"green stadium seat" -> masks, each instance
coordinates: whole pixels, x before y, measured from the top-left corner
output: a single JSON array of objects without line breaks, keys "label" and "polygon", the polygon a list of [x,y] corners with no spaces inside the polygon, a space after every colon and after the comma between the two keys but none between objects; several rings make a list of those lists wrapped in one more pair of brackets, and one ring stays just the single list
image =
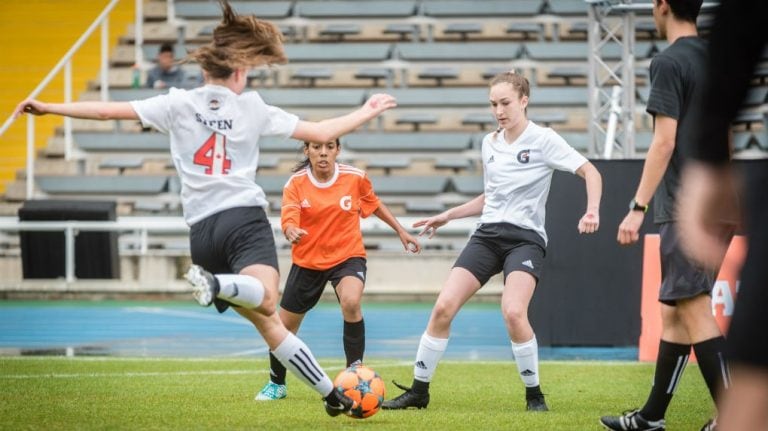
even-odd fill
[{"label": "green stadium seat", "polygon": [[449,181],[448,177],[437,175],[399,175],[397,176],[369,176],[376,192],[379,195],[436,195],[445,191]]},{"label": "green stadium seat", "polygon": [[135,153],[146,152],[158,152],[169,153],[170,149],[170,142],[168,136],[160,133],[110,133],[88,132],[77,132],[73,134],[73,141],[80,150],[88,152],[131,152]]},{"label": "green stadium seat", "polygon": [[368,152],[460,152],[470,148],[471,138],[469,134],[430,132],[411,133],[393,132],[391,133],[354,133],[342,138],[342,148],[347,148],[354,151]]}]

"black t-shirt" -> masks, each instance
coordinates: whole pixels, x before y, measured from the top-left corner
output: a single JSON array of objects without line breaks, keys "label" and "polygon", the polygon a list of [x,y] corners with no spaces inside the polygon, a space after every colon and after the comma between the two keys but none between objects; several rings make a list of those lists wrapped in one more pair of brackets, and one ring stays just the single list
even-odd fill
[{"label": "black t-shirt", "polygon": [[651,89],[646,109],[655,118],[657,114],[677,119],[677,128],[675,140],[675,148],[664,176],[654,195],[654,223],[674,222],[674,209],[676,194],[678,189],[683,161],[681,154],[681,147],[692,145],[696,131],[692,113],[693,107],[703,103],[705,87],[705,70],[708,65],[706,41],[698,37],[681,37],[666,49],[654,57],[650,66]]}]

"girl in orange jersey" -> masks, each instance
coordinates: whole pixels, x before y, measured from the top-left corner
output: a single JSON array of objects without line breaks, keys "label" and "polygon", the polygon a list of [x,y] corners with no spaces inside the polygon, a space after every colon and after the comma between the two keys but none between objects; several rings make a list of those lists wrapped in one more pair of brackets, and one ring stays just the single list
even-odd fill
[{"label": "girl in orange jersey", "polygon": [[[418,253],[421,248],[417,240],[405,230],[377,196],[365,172],[352,166],[335,163],[340,150],[339,139],[326,143],[304,142],[305,160],[294,169],[294,174],[284,187],[282,204],[281,225],[286,239],[292,243],[292,265],[283,293],[279,315],[287,329],[296,334],[306,313],[317,304],[327,283],[331,282],[341,307],[344,323],[343,341],[347,366],[362,361],[365,345],[365,331],[361,305],[366,273],[366,257],[359,219],[374,214],[390,226],[398,235],[406,251]],[[286,368],[270,353],[270,380],[255,398],[258,400],[274,400],[286,397]]]}]

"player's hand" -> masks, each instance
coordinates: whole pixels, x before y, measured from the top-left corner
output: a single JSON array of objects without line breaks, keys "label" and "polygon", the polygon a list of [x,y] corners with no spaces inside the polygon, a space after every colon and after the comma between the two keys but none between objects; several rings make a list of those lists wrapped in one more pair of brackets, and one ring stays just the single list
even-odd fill
[{"label": "player's hand", "polygon": [[300,242],[301,238],[308,234],[308,232],[300,228],[293,226],[288,226],[284,232],[285,238],[293,244],[297,244]]},{"label": "player's hand", "polygon": [[400,236],[400,240],[404,246],[406,252],[410,252],[416,254],[420,253],[421,249],[421,246],[417,239],[407,232],[403,231]]},{"label": "player's hand", "polygon": [[644,219],[645,212],[630,210],[620,225],[618,230],[617,241],[622,245],[631,245],[639,240],[639,231]]},{"label": "player's hand", "polygon": [[585,233],[590,234],[598,231],[600,222],[599,217],[599,213],[592,211],[587,211],[580,220],[578,224],[578,229],[579,233],[583,234]]},{"label": "player's hand", "polygon": [[678,221],[677,226],[682,249],[690,258],[707,268],[719,268],[730,244],[728,240],[740,221],[740,206],[737,193],[738,183],[730,167],[711,167],[698,163],[692,162],[687,165],[683,172],[678,196],[676,212]]},{"label": "player's hand", "polygon": [[18,104],[13,113],[13,117],[14,119],[25,113],[35,115],[43,115],[47,113],[44,103],[36,100],[31,99],[27,99],[22,102]]},{"label": "player's hand", "polygon": [[373,117],[377,116],[386,110],[391,109],[397,106],[396,100],[392,95],[382,93],[378,93],[373,95],[367,100],[363,106],[363,109],[367,111]]},{"label": "player's hand", "polygon": [[425,228],[417,235],[422,236],[425,234],[429,234],[428,238],[432,238],[436,234],[436,230],[440,227],[446,224],[449,220],[443,214],[439,214],[439,215],[425,219],[416,222],[412,225],[414,228],[421,227]]}]

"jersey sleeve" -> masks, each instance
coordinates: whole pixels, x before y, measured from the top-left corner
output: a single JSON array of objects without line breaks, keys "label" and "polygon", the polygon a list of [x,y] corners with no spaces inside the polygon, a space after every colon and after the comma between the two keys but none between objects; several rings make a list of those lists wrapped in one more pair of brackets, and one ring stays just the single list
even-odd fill
[{"label": "jersey sleeve", "polygon": [[565,171],[573,173],[588,161],[585,157],[568,144],[560,135],[551,130],[545,136],[544,142],[542,150],[548,165],[554,169]]},{"label": "jersey sleeve", "polygon": [[299,118],[294,114],[289,113],[277,107],[268,105],[267,106],[268,119],[264,133],[265,136],[275,136],[288,137],[292,136],[298,124]]},{"label": "jersey sleeve", "polygon": [[361,217],[366,218],[375,212],[380,205],[380,201],[378,197],[375,193],[371,182],[367,174],[362,177],[359,183],[360,200],[359,203]]},{"label": "jersey sleeve", "polygon": [[298,191],[295,180],[291,177],[284,187],[281,208],[281,227],[284,232],[287,225],[291,225],[300,226],[300,217],[301,209]]},{"label": "jersey sleeve", "polygon": [[680,72],[672,59],[662,54],[654,58],[650,67],[650,72],[651,88],[646,108],[647,113],[654,115],[661,114],[675,119],[679,119],[683,100],[682,80],[680,76]]},{"label": "jersey sleeve", "polygon": [[[152,127],[165,134],[169,133],[171,122],[171,106],[169,94],[164,94],[141,100],[130,101],[130,104],[139,117],[141,122],[144,127]],[[174,88],[169,91],[175,91]]]}]

